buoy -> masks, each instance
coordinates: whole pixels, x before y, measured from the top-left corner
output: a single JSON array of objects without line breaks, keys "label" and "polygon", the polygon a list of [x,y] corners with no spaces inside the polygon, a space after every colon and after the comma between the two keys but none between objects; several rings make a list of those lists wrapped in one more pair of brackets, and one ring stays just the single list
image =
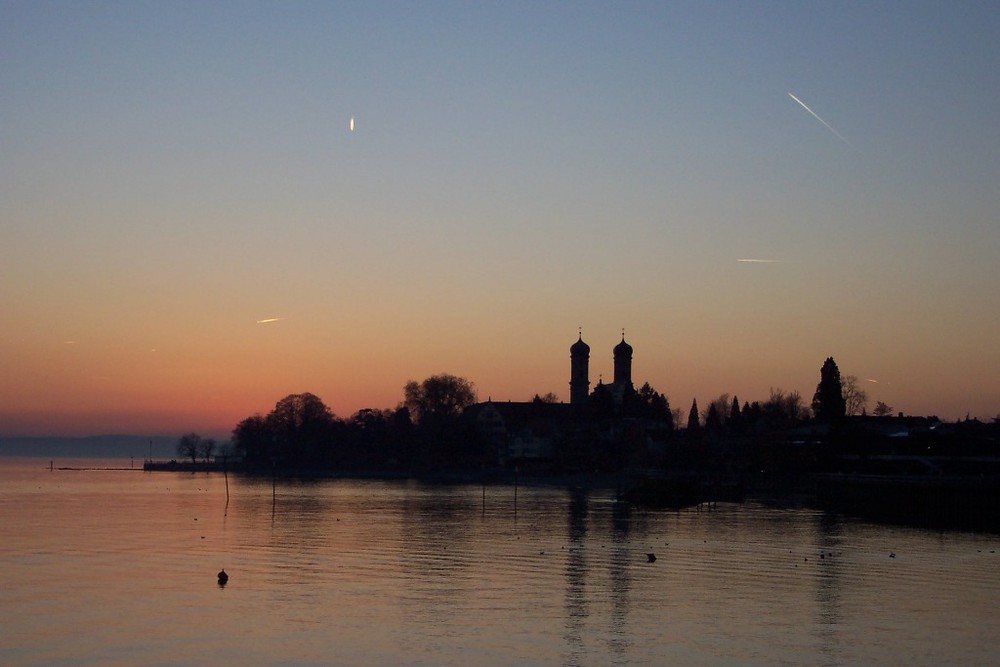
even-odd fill
[{"label": "buoy", "polygon": [[218,579],[218,584],[221,586],[225,586],[228,581],[229,577],[223,568],[217,575]]}]

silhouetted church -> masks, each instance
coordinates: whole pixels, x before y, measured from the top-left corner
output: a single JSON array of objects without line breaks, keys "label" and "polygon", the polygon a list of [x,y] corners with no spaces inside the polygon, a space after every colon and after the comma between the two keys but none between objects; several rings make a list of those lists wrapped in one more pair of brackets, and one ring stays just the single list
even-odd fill
[{"label": "silhouetted church", "polygon": [[[582,340],[582,331],[578,339],[570,348],[571,364],[570,393],[570,405],[582,406],[586,403],[590,394],[589,368],[590,346]],[[596,391],[607,389],[617,406],[621,406],[625,395],[634,389],[631,377],[631,371],[633,348],[626,341],[623,333],[621,342],[613,348],[614,362],[614,381],[606,386],[600,379]]]},{"label": "silhouetted church", "polygon": [[593,392],[590,391],[589,367],[590,346],[582,340],[582,331],[576,342],[571,346],[570,403],[547,403],[538,399],[528,402],[495,402],[491,400],[471,406],[465,413],[474,421],[476,430],[483,439],[495,447],[501,465],[513,460],[525,461],[551,459],[555,442],[564,439],[569,431],[577,432],[578,426],[593,417],[593,401],[609,401],[608,408],[620,414],[627,394],[634,392],[631,374],[633,348],[623,338],[614,348],[614,382],[605,384],[600,378]]}]

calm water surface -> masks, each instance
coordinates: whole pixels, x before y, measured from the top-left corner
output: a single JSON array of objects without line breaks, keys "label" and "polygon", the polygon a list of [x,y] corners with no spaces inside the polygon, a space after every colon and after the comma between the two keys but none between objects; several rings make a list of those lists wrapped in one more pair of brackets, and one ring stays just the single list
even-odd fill
[{"label": "calm water surface", "polygon": [[[519,487],[493,487],[425,485],[409,482],[327,480],[310,482],[278,481],[272,505],[272,482],[229,476],[229,505],[223,474],[48,470],[48,460],[0,459],[0,665],[752,665],[995,664],[1000,645],[1000,536],[984,534],[942,533],[841,519],[805,509],[774,509],[759,504],[719,505],[715,510],[640,511],[615,502],[608,492]],[[232,577],[224,589],[215,580],[223,566]],[[55,462],[59,465],[109,465],[108,461]]]}]

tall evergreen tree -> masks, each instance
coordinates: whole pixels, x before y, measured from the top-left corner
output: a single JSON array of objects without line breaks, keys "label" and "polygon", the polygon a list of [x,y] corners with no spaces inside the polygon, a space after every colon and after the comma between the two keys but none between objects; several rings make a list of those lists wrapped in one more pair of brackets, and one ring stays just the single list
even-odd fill
[{"label": "tall evergreen tree", "polygon": [[699,417],[699,413],[696,398],[694,398],[692,403],[687,422],[687,429],[690,431],[696,431],[700,428]]},{"label": "tall evergreen tree", "polygon": [[712,433],[717,433],[722,430],[722,419],[717,406],[715,402],[710,404],[705,421],[705,430]]},{"label": "tall evergreen tree", "polygon": [[743,433],[743,419],[738,398],[739,397],[734,396],[727,424],[730,430],[735,433]]},{"label": "tall evergreen tree", "polygon": [[842,419],[846,413],[846,404],[843,394],[842,380],[839,369],[833,358],[829,357],[825,361],[821,369],[821,378],[812,401],[812,409],[817,420],[821,422],[830,422]]}]

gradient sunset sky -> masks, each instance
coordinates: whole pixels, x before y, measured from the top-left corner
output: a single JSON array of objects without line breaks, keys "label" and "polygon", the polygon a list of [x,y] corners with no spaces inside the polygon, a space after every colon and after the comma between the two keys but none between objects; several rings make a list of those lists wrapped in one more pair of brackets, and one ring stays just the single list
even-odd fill
[{"label": "gradient sunset sky", "polygon": [[612,348],[624,334],[634,348],[633,380],[650,383],[684,411],[726,392],[748,401],[767,399],[771,387],[812,397],[824,358],[834,356],[843,375],[856,375],[869,395],[909,414],[990,418],[1000,412],[1000,6],[994,2],[908,2],[400,3],[1,2],[0,19],[0,435],[197,432],[224,438],[241,418],[269,410],[286,394],[312,391],[343,418],[364,407],[394,408],[407,381],[445,372],[470,378],[483,400],[524,400],[551,391],[568,401],[569,351],[579,329],[591,347],[591,380],[612,379]]}]

